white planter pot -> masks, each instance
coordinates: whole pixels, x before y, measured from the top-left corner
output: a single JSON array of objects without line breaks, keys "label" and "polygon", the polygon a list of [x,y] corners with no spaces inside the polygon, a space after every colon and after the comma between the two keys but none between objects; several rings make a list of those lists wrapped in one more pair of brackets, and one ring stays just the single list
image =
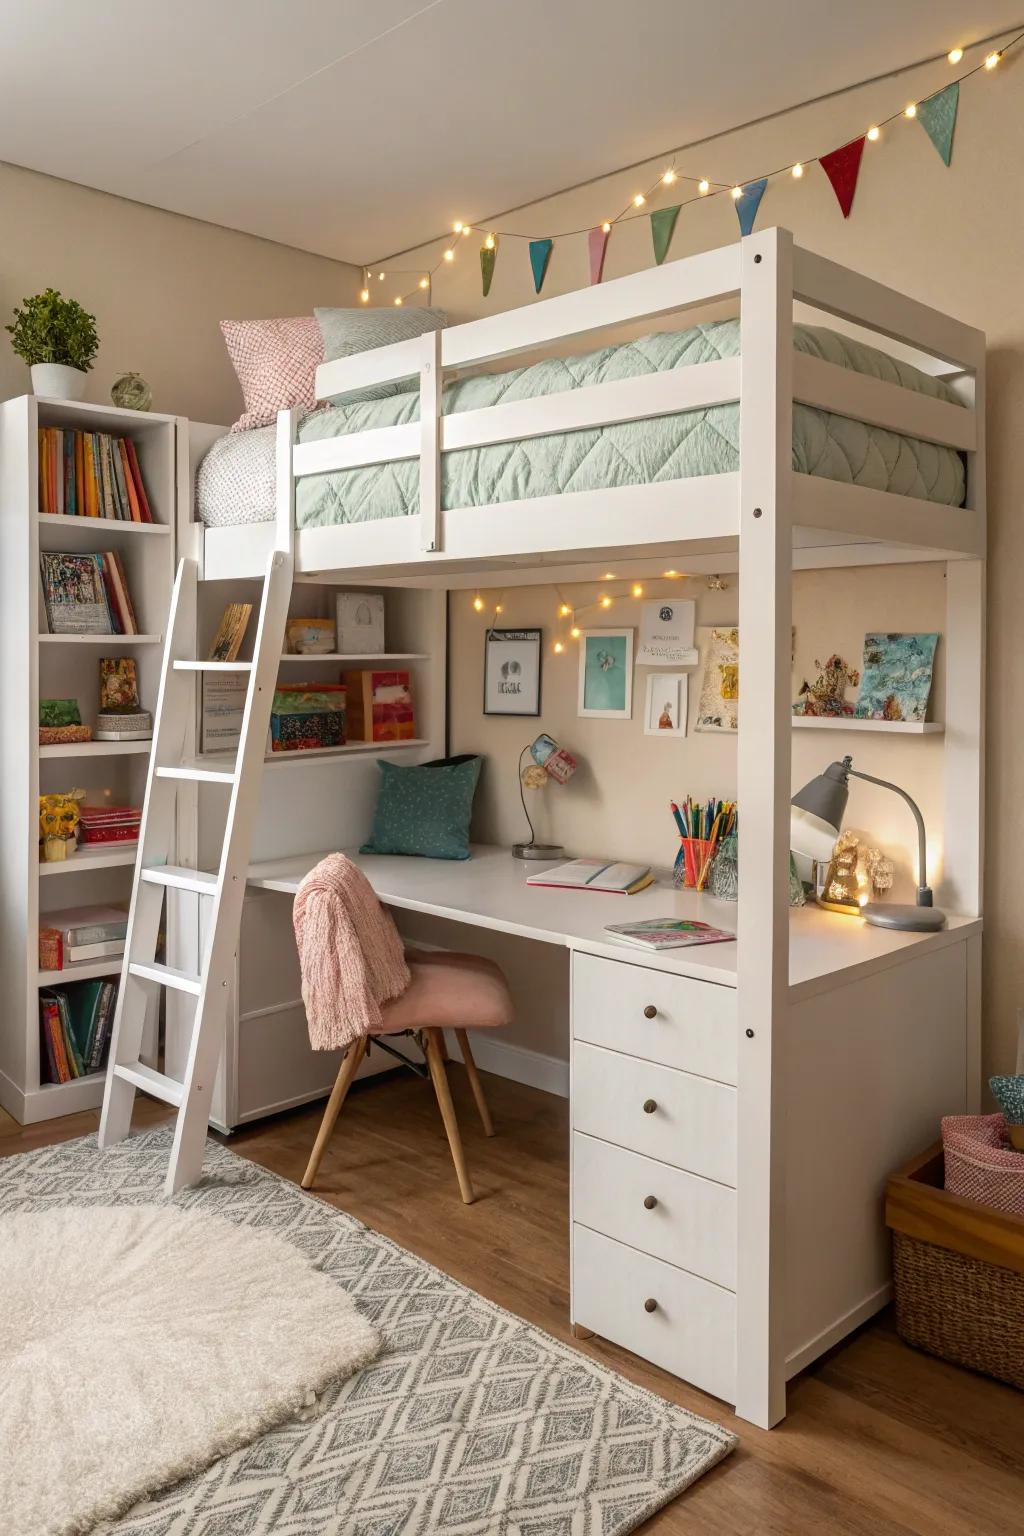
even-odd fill
[{"label": "white planter pot", "polygon": [[33,391],[36,396],[67,400],[81,400],[84,394],[88,375],[84,371],[65,365],[50,363],[31,365],[30,373]]}]

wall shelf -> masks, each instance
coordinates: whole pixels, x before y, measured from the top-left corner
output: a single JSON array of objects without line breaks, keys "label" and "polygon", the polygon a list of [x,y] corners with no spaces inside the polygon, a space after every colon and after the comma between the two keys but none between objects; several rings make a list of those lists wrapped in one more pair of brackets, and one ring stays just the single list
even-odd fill
[{"label": "wall shelf", "polygon": [[299,751],[269,753],[265,755],[264,761],[266,765],[277,765],[287,762],[291,763],[354,754],[382,753],[400,750],[419,748],[431,745],[430,741],[424,737],[396,742],[352,742],[341,746],[310,749]]},{"label": "wall shelf", "polygon": [[48,745],[39,747],[39,756],[41,760],[57,758],[71,758],[84,759],[107,756],[148,755],[152,747],[152,738],[146,740],[117,742],[97,741]]},{"label": "wall shelf", "polygon": [[66,546],[101,548],[113,538],[137,538],[141,536],[170,537],[171,525],[162,523],[138,523],[119,519],[83,517],[73,515],[37,513],[40,547],[49,550],[58,550]]},{"label": "wall shelf", "polygon": [[845,717],[792,716],[792,725],[798,729],[817,729],[860,732],[875,732],[885,734],[930,735],[942,735],[945,728],[941,722],[919,722],[891,721]]},{"label": "wall shelf", "polygon": [[161,633],[128,635],[120,634],[63,634],[39,633],[38,638],[40,643],[49,643],[89,645],[104,645],[108,647],[114,647],[126,645],[160,645],[164,637]]},{"label": "wall shelf", "polygon": [[359,664],[372,663],[378,665],[431,660],[427,653],[404,653],[394,652],[366,654],[322,653],[313,655],[290,653],[283,653],[279,660],[283,663],[340,662]]},{"label": "wall shelf", "polygon": [[102,959],[65,965],[61,970],[39,970],[38,975],[38,984],[40,988],[66,984],[76,981],[119,976],[122,968],[122,956],[109,956]]}]

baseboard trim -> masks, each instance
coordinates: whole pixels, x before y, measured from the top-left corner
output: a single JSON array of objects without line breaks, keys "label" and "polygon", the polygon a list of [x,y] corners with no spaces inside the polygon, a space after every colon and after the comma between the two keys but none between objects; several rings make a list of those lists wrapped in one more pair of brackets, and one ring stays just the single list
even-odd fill
[{"label": "baseboard trim", "polygon": [[790,1379],[887,1305],[892,1298],[892,1283],[886,1283],[865,1298],[857,1305],[812,1339],[788,1356],[786,1362],[786,1379]]},{"label": "baseboard trim", "polygon": [[[567,1061],[511,1044],[492,1037],[487,1030],[473,1030],[471,1042],[474,1059],[479,1067],[483,1070],[564,1098],[569,1097],[569,1065]],[[461,1053],[453,1034],[449,1030],[446,1034],[450,1055],[461,1062]]]}]

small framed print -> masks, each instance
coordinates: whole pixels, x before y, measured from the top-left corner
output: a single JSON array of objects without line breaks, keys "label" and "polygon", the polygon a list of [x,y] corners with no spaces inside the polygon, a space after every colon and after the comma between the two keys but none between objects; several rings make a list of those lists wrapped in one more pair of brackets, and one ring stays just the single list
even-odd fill
[{"label": "small framed print", "polygon": [[629,719],[632,714],[633,630],[594,629],[581,631],[579,640],[578,717]]},{"label": "small framed print", "polygon": [[486,632],[485,652],[483,713],[487,715],[536,716],[540,715],[542,629],[490,629]]},{"label": "small framed print", "polygon": [[651,673],[648,677],[644,724],[645,734],[664,738],[683,737],[687,734],[688,687],[688,676],[684,673]]}]

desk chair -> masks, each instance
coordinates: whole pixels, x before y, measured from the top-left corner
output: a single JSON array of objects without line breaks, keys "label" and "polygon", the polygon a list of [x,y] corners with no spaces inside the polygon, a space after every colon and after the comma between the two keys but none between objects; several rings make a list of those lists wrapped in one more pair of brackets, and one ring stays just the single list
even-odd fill
[{"label": "desk chair", "polygon": [[454,1029],[485,1134],[490,1138],[495,1133],[468,1039],[469,1029],[498,1027],[513,1022],[513,1008],[507,984],[499,967],[488,959],[468,954],[410,951],[405,955],[411,974],[411,984],[399,998],[382,1006],[381,1028],[352,1042],[343,1059],[302,1182],[303,1189],[311,1188],[346,1096],[373,1035],[416,1034],[421,1042],[446,1132],[463,1202],[473,1204],[474,1196],[445,1068],[444,1028]]}]

